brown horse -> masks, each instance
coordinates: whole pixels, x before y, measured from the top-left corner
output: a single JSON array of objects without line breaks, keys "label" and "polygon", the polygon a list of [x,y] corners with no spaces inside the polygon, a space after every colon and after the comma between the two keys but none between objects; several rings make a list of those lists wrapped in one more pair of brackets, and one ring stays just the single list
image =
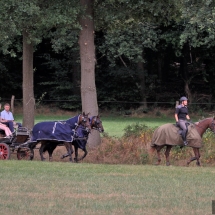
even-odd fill
[{"label": "brown horse", "polygon": [[[156,129],[154,133],[153,134],[150,152],[157,151],[157,157],[158,159],[156,164],[159,165],[161,161],[160,153],[161,149],[165,147],[166,146],[165,154],[166,160],[166,165],[169,166],[170,164],[169,159],[169,155],[172,147],[178,145],[182,147],[183,147],[183,142],[181,137],[178,132],[179,132],[179,128],[172,124],[165,124]],[[215,118],[207,118],[205,119],[195,123],[188,126],[187,141],[188,139],[188,146],[192,147],[195,156],[191,158],[188,162],[187,160],[187,165],[189,165],[192,161],[197,160],[196,164],[200,167],[200,155],[199,148],[201,148],[202,138],[203,135],[208,128],[212,129],[210,130],[214,132],[215,132],[215,126],[214,122]]]},{"label": "brown horse", "polygon": [[71,143],[74,139],[75,131],[77,127],[81,125],[83,127],[90,133],[91,127],[88,115],[90,115],[83,112],[84,113],[64,121],[48,122],[42,122],[37,124],[33,127],[32,134],[31,142],[29,143],[29,147],[30,149],[34,149],[38,143],[42,143],[39,152],[40,152],[41,160],[44,161],[45,159],[43,156],[43,148],[52,141],[59,144],[60,143],[66,147],[69,158],[72,163],[72,155],[73,151],[71,145]]},{"label": "brown horse", "polygon": [[[86,146],[88,138],[90,132],[85,130],[82,126],[79,126],[76,131],[77,135],[77,137],[75,137],[73,142],[72,143],[73,147],[74,145],[75,152],[75,156],[74,160],[77,162],[84,159],[86,156],[88,152],[87,151]],[[100,132],[104,132],[104,128],[103,127],[102,122],[99,116],[94,116],[90,118],[90,123],[91,129],[94,129],[99,131]],[[39,149],[44,153],[47,151],[49,155],[49,161],[51,161],[53,152],[57,146],[60,146],[59,142],[55,142],[49,141],[49,143],[45,145],[42,149]],[[83,150],[84,152],[83,156],[80,158],[78,158],[78,150],[79,148]],[[62,159],[68,156],[68,153],[64,155],[62,155],[61,159]]]}]

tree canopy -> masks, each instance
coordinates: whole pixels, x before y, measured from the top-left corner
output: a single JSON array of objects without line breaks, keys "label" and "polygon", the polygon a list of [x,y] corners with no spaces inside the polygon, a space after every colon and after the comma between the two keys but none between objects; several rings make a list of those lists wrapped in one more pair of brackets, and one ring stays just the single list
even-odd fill
[{"label": "tree canopy", "polygon": [[[0,73],[6,85],[0,86],[1,96],[8,98],[11,94],[15,94],[16,98],[22,98],[22,80],[20,76],[22,68],[20,61],[22,57],[22,47],[23,31],[28,32],[27,43],[33,45],[34,57],[34,93],[37,100],[44,94],[44,100],[58,100],[61,108],[76,109],[81,107],[81,96],[80,92],[81,82],[81,61],[78,42],[80,30],[85,27],[80,25],[80,19],[84,17],[92,20],[94,24],[95,46],[95,78],[97,97],[100,108],[116,107],[120,106],[124,108],[137,107],[145,98],[144,102],[172,102],[184,95],[192,97],[192,102],[212,102],[215,90],[214,83],[214,25],[215,3],[211,0],[200,1],[184,0],[164,0],[160,1],[120,0],[91,0],[93,13],[86,16],[86,7],[81,6],[80,1],[69,1],[65,0],[55,1],[43,1],[39,0],[27,1],[20,1],[10,0],[0,2],[0,34],[1,54]],[[133,105],[110,104],[110,101],[133,102]],[[59,100],[71,100],[65,102]]]}]

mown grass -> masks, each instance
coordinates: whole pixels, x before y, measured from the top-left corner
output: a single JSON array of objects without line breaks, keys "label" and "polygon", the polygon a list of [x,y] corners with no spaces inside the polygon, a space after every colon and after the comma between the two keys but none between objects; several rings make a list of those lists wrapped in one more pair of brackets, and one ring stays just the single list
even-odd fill
[{"label": "mown grass", "polygon": [[79,214],[96,215],[101,214],[106,215],[113,214],[144,214],[149,215],[158,214],[173,215],[187,214],[194,215],[211,214],[211,202],[214,198],[215,189],[214,182],[215,170],[212,168],[201,168],[193,167],[189,168],[181,167],[172,167],[144,165],[122,165],[88,164],[84,163],[76,164],[57,162],[23,161],[12,160],[8,161],[0,161],[1,169],[1,175],[0,210],[2,215],[11,214],[25,215],[48,214],[69,214]]},{"label": "mown grass", "polygon": [[[171,163],[176,166],[165,167],[164,155],[162,158],[162,162],[161,166],[148,165],[153,163],[149,158],[147,152],[147,146],[150,141],[154,127],[169,122],[174,122],[173,117],[145,117],[103,116],[102,119],[105,130],[108,134],[107,136],[102,136],[102,144],[97,148],[93,150],[89,150],[89,153],[82,163],[69,163],[67,158],[62,162],[43,162],[39,161],[38,150],[35,150],[35,157],[33,161],[17,161],[15,153],[10,161],[0,161],[0,179],[1,185],[0,200],[0,208],[1,214],[16,214],[20,215],[35,214],[65,214],[108,215],[123,214],[170,215],[174,214],[178,215],[183,214],[199,215],[212,213],[212,207],[211,203],[215,198],[214,176],[215,172],[214,167],[207,167],[206,164],[213,166],[215,158],[214,144],[213,137],[207,132],[204,138],[204,153],[202,159],[204,168],[197,168],[194,163],[188,168],[184,167],[187,159],[191,156],[189,147],[182,150],[176,149],[172,151]],[[37,115],[35,122],[53,120],[68,119],[70,116],[66,114],[60,115]],[[64,147],[57,147],[53,155],[53,161],[63,161],[59,158],[63,153]],[[134,126],[126,131],[124,129],[129,125]],[[22,118],[16,118],[18,122]],[[142,125],[150,126],[148,128]],[[110,165],[111,163],[119,165]]]}]

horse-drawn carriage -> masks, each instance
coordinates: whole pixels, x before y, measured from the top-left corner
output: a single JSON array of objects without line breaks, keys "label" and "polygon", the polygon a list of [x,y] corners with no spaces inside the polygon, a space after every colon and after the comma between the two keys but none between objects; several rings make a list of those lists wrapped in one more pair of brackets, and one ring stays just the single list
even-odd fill
[{"label": "horse-drawn carriage", "polygon": [[[17,154],[17,159],[20,160],[24,160],[22,159],[28,160],[32,160],[34,156],[34,151],[30,148],[29,147],[30,132],[27,128],[23,127],[21,127],[17,129],[10,138],[4,137],[4,135],[0,135],[3,137],[0,137],[0,160],[5,160],[9,159],[12,153]],[[1,134],[3,134],[3,131],[1,131]]]},{"label": "horse-drawn carriage", "polygon": [[[88,136],[92,128],[100,132],[104,131],[101,120],[100,120],[99,116],[88,117],[88,114],[83,113],[76,116],[65,121],[60,121],[42,122],[38,123],[33,127],[32,132],[23,127],[20,127],[11,138],[0,137],[0,160],[5,160],[10,158],[11,153],[17,153],[18,161],[23,159],[28,160],[32,160],[34,157],[34,149],[38,149],[42,160],[46,160],[43,156],[44,151],[48,151],[50,161],[52,156],[53,151],[57,146],[64,145],[67,150],[67,154],[63,155],[62,158],[69,156],[71,162],[72,160],[72,155],[73,151],[72,146],[73,145],[75,149],[75,161],[83,159],[87,154],[86,145]],[[78,159],[78,148],[82,149],[85,153],[82,158]],[[38,143],[42,143],[41,144],[40,148],[36,148]]]}]

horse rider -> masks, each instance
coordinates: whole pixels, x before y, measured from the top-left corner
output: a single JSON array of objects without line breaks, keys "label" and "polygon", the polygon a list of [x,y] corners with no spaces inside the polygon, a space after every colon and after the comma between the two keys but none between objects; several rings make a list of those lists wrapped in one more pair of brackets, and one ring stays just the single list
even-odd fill
[{"label": "horse rider", "polygon": [[186,127],[187,120],[190,120],[190,118],[188,114],[187,101],[189,100],[184,96],[180,98],[180,105],[177,106],[175,111],[175,115],[176,125],[182,129],[182,137],[185,147],[188,143],[186,139],[187,129],[187,125]]}]

